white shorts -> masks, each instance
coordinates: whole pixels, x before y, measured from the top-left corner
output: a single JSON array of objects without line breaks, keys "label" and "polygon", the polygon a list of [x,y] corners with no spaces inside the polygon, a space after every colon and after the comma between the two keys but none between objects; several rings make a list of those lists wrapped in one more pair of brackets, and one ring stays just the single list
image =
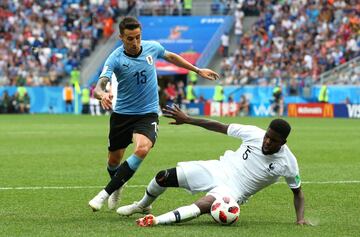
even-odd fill
[{"label": "white shorts", "polygon": [[236,200],[238,195],[234,191],[231,187],[235,187],[227,173],[222,166],[219,160],[208,160],[206,161],[199,161],[179,162],[177,165],[177,169],[179,185],[184,188],[188,190],[192,193],[207,192],[207,195],[211,195],[216,198],[221,197],[225,195],[229,195]]}]

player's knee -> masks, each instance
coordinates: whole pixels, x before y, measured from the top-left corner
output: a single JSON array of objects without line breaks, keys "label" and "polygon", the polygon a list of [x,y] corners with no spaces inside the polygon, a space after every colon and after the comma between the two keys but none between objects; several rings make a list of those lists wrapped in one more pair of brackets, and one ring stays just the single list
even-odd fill
[{"label": "player's knee", "polygon": [[140,147],[136,147],[134,154],[135,152],[136,156],[143,158],[145,158],[145,157],[148,153],[150,151],[151,147],[143,146],[138,146]]},{"label": "player's knee", "polygon": [[163,171],[159,171],[155,177],[155,179],[158,185],[163,186],[161,187],[165,187],[166,183],[166,170],[161,170]]},{"label": "player's knee", "polygon": [[163,170],[157,173],[157,174],[155,177],[155,181],[162,187],[179,187],[179,181],[178,183],[176,168],[170,168],[172,169]]},{"label": "player's knee", "polygon": [[121,158],[122,157],[114,156],[109,155],[108,158],[108,164],[111,166],[118,166],[116,165],[120,164]]}]

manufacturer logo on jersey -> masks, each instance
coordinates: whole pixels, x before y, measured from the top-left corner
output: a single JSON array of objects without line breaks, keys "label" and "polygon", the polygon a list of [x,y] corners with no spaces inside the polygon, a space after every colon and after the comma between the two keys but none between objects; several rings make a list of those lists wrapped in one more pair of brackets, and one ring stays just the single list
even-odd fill
[{"label": "manufacturer logo on jersey", "polygon": [[150,55],[146,57],[147,62],[149,65],[153,65],[153,60],[151,55]]},{"label": "manufacturer logo on jersey", "polygon": [[129,68],[129,64],[130,66],[129,62],[128,64],[123,64],[123,66]]}]

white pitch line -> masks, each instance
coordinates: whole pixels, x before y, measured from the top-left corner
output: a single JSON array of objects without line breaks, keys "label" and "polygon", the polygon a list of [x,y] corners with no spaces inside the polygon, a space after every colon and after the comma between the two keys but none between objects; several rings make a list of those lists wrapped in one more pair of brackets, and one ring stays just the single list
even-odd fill
[{"label": "white pitch line", "polygon": [[[0,187],[0,191],[3,190],[34,190],[51,189],[97,189],[104,188],[104,186],[46,186],[40,187],[42,186],[37,186],[33,187]],[[126,188],[145,188],[148,186],[146,185],[127,185]]]},{"label": "white pitch line", "polygon": [[360,180],[350,180],[348,181],[320,181],[316,182],[306,181],[302,181],[303,184],[359,184],[360,182]]},{"label": "white pitch line", "polygon": [[[33,187],[0,187],[0,191],[5,190],[40,190],[59,189],[57,190],[64,189],[97,189],[104,188],[104,186],[35,186]],[[313,184],[317,185],[336,184],[360,184],[360,180],[352,180],[346,181],[347,180],[343,181],[302,181],[302,184]],[[148,186],[146,185],[127,185],[126,188],[145,188]],[[285,184],[285,182],[279,182],[275,184]]]}]

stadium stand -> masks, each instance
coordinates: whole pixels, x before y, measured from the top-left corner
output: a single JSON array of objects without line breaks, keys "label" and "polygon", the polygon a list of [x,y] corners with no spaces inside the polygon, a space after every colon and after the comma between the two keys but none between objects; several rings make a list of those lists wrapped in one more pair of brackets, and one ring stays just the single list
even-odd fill
[{"label": "stadium stand", "polygon": [[242,85],[246,84],[265,85],[285,84],[294,87],[302,87],[320,83],[319,77],[322,73],[347,62],[359,55],[360,38],[358,33],[360,29],[360,19],[359,15],[360,3],[354,0],[306,1],[299,0],[291,1],[277,1],[265,0],[259,2],[260,17],[250,32],[242,35],[238,49],[230,57],[222,59],[222,73],[226,78],[226,83],[230,85]]},{"label": "stadium stand", "polygon": [[108,37],[111,33],[113,21],[121,12],[117,1],[110,1],[100,4],[92,3],[97,1],[63,0],[64,1],[40,1],[27,0],[23,1],[1,1],[0,6],[0,85],[24,85],[28,86],[49,85],[56,85],[60,83],[63,78],[71,74],[72,70],[80,66],[83,59],[89,56],[94,49],[97,43],[104,37]]}]

